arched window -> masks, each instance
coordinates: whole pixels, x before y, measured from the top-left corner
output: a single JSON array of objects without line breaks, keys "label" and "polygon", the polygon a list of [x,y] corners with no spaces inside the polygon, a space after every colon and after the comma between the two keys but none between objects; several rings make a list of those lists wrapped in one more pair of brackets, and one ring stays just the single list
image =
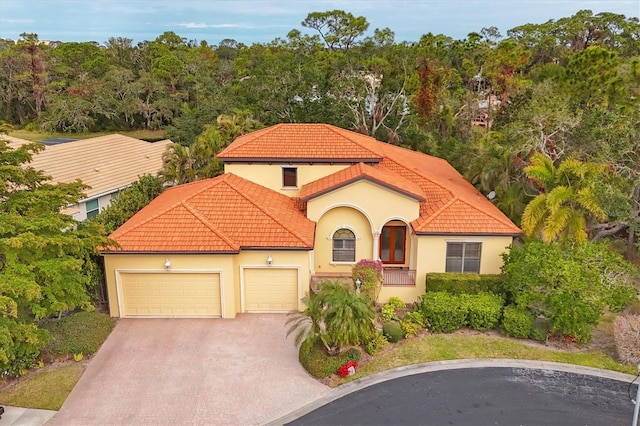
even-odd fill
[{"label": "arched window", "polygon": [[355,235],[351,230],[344,228],[337,230],[333,235],[332,239],[333,241],[333,262],[355,262]]}]

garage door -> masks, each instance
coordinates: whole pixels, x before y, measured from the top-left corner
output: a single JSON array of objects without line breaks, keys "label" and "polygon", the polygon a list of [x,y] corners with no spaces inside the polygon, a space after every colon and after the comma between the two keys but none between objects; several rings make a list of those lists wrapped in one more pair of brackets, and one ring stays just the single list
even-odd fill
[{"label": "garage door", "polygon": [[120,290],[121,316],[188,317],[208,317],[221,316],[220,274],[210,273],[122,273]]},{"label": "garage door", "polygon": [[287,312],[298,308],[298,273],[297,269],[281,269],[277,268],[261,269],[252,269],[244,269],[245,304],[244,308],[246,312]]}]

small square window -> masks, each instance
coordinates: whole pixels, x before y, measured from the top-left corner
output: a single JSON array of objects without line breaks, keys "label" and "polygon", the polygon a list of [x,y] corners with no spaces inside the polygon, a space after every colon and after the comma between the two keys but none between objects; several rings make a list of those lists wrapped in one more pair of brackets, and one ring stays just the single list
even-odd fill
[{"label": "small square window", "polygon": [[86,214],[87,218],[91,218],[97,216],[99,212],[99,204],[98,199],[94,199],[86,202]]},{"label": "small square window", "polygon": [[283,183],[283,187],[288,188],[297,188],[297,168],[293,167],[283,167],[282,170]]}]

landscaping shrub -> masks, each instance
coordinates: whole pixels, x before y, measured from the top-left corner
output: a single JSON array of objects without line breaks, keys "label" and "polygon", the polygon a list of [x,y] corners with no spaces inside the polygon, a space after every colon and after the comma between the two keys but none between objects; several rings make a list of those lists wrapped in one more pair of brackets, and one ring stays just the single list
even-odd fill
[{"label": "landscaping shrub", "polygon": [[535,318],[531,312],[523,308],[520,308],[513,305],[510,305],[504,308],[502,323],[504,332],[509,336],[517,338],[527,338],[531,335]]},{"label": "landscaping shrub", "polygon": [[391,306],[395,309],[403,309],[406,307],[406,303],[399,298],[395,296],[392,296],[386,304]]},{"label": "landscaping shrub", "polygon": [[393,343],[397,342],[402,339],[404,334],[402,328],[399,324],[391,322],[383,323],[383,327],[382,331],[384,336],[389,342]]},{"label": "landscaping shrub", "polygon": [[428,273],[426,276],[426,288],[427,292],[438,292],[442,291],[454,294],[459,294],[463,293],[470,294],[474,294],[482,292],[489,292],[497,294],[504,294],[503,285],[504,276],[497,274],[487,274],[451,273]]},{"label": "landscaping shrub", "polygon": [[376,301],[382,284],[383,276],[383,266],[382,261],[376,260],[360,259],[352,269],[352,278],[354,283],[359,279],[361,283],[361,293],[366,297],[372,301]]},{"label": "landscaping shrub", "polygon": [[614,337],[618,355],[621,361],[632,364],[640,364],[640,315],[621,315],[615,318],[613,325],[614,327]]},{"label": "landscaping shrub", "polygon": [[466,322],[468,326],[476,330],[489,330],[494,328],[498,325],[501,318],[504,305],[504,301],[502,297],[496,294],[484,292],[474,294],[461,294],[460,297],[463,301],[467,311],[467,317]]},{"label": "landscaping shrub", "polygon": [[359,361],[361,357],[361,351],[355,348],[351,348],[346,351],[334,356],[328,356],[324,350],[322,344],[319,342],[314,343],[310,340],[305,340],[300,348],[299,355],[299,360],[302,366],[315,378],[322,378],[327,377],[337,372],[340,367],[350,361]]},{"label": "landscaping shrub", "polygon": [[380,314],[383,321],[387,322],[391,320],[395,316],[396,312],[395,313],[396,310],[394,306],[390,304],[383,304],[381,308],[381,312]]},{"label": "landscaping shrub", "polygon": [[421,324],[414,322],[410,319],[406,319],[403,317],[400,321],[400,325],[403,332],[404,338],[409,338],[417,336],[419,332],[422,327]]},{"label": "landscaping shrub", "polygon": [[5,375],[18,376],[24,375],[28,369],[32,367],[46,341],[50,338],[46,330],[43,330],[32,324],[19,323],[8,318],[0,318],[0,379]]},{"label": "landscaping shrub", "polygon": [[420,311],[411,311],[411,312],[404,313],[406,314],[401,318],[404,320],[410,321],[414,323],[419,325],[421,327],[426,327],[424,316],[422,312]]},{"label": "landscaping shrub", "polygon": [[109,335],[114,326],[113,320],[108,315],[94,312],[78,312],[67,316],[61,319],[45,323],[41,326],[50,333],[51,337],[49,341],[42,351],[42,355],[53,358],[77,354],[90,355],[96,352]]},{"label": "landscaping shrub", "polygon": [[461,296],[444,292],[428,292],[423,297],[421,302],[422,310],[426,323],[430,330],[436,333],[447,333],[452,332],[466,325],[467,310],[465,305],[461,299]]},{"label": "landscaping shrub", "polygon": [[370,355],[375,355],[389,343],[382,333],[379,332],[374,335],[374,337],[365,343],[365,351]]}]

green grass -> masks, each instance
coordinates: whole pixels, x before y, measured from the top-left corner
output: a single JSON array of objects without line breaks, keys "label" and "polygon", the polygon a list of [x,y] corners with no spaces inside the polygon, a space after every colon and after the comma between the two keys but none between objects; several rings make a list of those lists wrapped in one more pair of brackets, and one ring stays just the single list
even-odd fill
[{"label": "green grass", "polygon": [[85,368],[84,363],[72,363],[53,368],[52,367],[42,370],[6,389],[0,391],[0,403],[5,405],[32,408],[55,410],[59,410],[66,398],[78,381],[83,373]]},{"label": "green grass", "polygon": [[117,133],[139,139],[157,139],[164,138],[166,131],[164,130],[146,130],[124,131],[102,132],[70,133],[64,133],[56,132],[52,133],[21,130],[14,130],[9,133],[10,136],[34,142],[42,142],[49,139],[56,138],[84,139]]},{"label": "green grass", "polygon": [[381,352],[369,362],[361,366],[356,374],[345,379],[349,381],[383,371],[398,367],[434,361],[459,359],[502,358],[546,361],[573,364],[609,370],[631,374],[636,374],[638,367],[619,363],[606,354],[598,352],[571,352],[545,348],[527,344],[503,337],[484,335],[463,335],[457,334],[443,335],[429,335],[414,339],[405,341],[399,345]]}]

